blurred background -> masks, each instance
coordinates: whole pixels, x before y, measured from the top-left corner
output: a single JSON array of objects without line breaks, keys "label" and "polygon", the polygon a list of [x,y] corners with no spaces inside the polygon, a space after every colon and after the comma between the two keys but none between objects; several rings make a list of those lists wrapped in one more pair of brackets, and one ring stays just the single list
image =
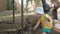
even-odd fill
[{"label": "blurred background", "polygon": [[[39,6],[43,7],[44,8],[44,12],[47,13],[49,13],[52,17],[54,19],[58,19],[57,16],[60,12],[58,14],[57,10],[60,6],[60,0],[44,0],[46,1],[38,0],[23,0],[23,7],[22,5],[22,1],[21,3],[22,0],[4,0],[0,0],[0,34],[22,34],[22,29],[24,32],[24,34],[38,34],[42,32],[41,31],[39,27],[36,31],[32,31],[34,32],[32,33],[31,30],[36,23],[38,18],[38,17],[35,12],[35,9]],[[53,29],[51,33],[52,34],[58,34],[58,32],[55,32]],[[24,28],[20,28],[22,27],[22,21],[21,23],[22,18],[23,17],[23,24]],[[23,16],[22,15],[22,9],[20,8],[23,8]],[[48,9],[46,9],[47,6]],[[27,25],[27,26],[26,27],[26,25]]]}]

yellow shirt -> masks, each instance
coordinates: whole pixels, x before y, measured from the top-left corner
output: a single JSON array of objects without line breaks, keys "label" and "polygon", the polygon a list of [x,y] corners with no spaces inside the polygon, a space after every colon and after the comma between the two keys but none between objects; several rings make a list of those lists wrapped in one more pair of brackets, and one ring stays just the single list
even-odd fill
[{"label": "yellow shirt", "polygon": [[43,15],[41,16],[42,17],[38,19],[38,22],[41,23],[43,28],[51,28],[51,23],[52,22],[48,21],[48,16],[50,15],[45,14],[46,20],[45,19]]}]

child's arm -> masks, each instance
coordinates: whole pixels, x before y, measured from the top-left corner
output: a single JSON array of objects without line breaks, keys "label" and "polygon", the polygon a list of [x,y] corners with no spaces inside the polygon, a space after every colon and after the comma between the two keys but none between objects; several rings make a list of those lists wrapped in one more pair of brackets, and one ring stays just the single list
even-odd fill
[{"label": "child's arm", "polygon": [[34,30],[35,29],[39,26],[40,22],[36,22],[38,23],[34,26]]},{"label": "child's arm", "polygon": [[53,22],[51,17],[49,15],[48,19],[50,20],[51,24],[51,26]]},{"label": "child's arm", "polygon": [[53,23],[52,25],[53,21],[52,18],[49,16],[47,16],[48,20],[51,22],[51,26],[53,26]]},{"label": "child's arm", "polygon": [[40,23],[40,20],[39,18],[37,23],[34,27],[35,30],[39,25]]}]

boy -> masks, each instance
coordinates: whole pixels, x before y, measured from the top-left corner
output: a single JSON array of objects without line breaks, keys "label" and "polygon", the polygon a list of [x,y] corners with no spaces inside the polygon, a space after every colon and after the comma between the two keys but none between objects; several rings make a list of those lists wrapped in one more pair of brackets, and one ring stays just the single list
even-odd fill
[{"label": "boy", "polygon": [[36,10],[37,15],[41,18],[38,19],[38,21],[34,28],[35,29],[39,26],[40,22],[42,25],[42,34],[50,34],[52,27],[52,19],[48,14],[44,14],[44,12],[43,7],[37,7]]}]

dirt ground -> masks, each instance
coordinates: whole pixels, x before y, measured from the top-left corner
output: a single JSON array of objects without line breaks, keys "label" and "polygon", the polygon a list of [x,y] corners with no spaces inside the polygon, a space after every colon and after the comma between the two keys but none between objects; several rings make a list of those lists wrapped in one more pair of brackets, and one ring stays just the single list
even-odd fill
[{"label": "dirt ground", "polygon": [[[12,17],[0,18],[4,21],[0,21],[0,34],[7,34],[7,32],[2,32],[2,30],[7,29],[17,29],[22,26],[20,26],[21,20],[21,16],[15,16],[15,22],[16,23],[12,24],[9,23],[13,23],[13,18]],[[22,18],[24,18],[24,25],[26,23],[32,23],[32,25],[33,27],[36,23],[38,17],[36,16],[38,15],[30,15],[26,16],[26,15]],[[35,33],[33,34],[42,34],[41,30],[37,29],[39,30],[32,31],[34,32],[31,34]],[[51,34],[58,34],[58,32],[57,32],[53,30],[52,29]],[[10,34],[16,34],[16,32],[12,33],[14,32],[10,32]],[[7,15],[12,15],[8,13],[4,13],[6,14],[3,14],[4,15],[9,14]],[[1,16],[2,14],[3,13],[0,13]],[[12,13],[11,11],[10,13]],[[16,14],[17,14],[17,13],[16,12]],[[27,21],[28,21],[29,22],[27,22]]]}]

